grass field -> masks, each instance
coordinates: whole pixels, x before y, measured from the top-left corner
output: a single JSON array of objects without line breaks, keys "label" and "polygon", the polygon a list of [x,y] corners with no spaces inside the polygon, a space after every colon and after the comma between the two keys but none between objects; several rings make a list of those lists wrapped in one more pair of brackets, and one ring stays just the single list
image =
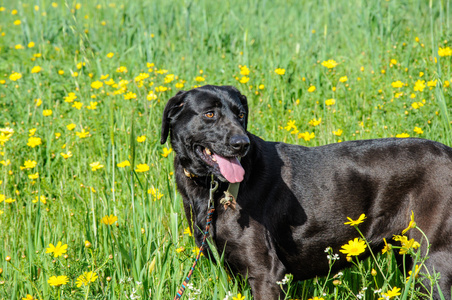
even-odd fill
[{"label": "grass field", "polygon": [[[452,146],[451,119],[451,0],[366,1],[362,0],[336,1],[327,0],[223,1],[124,1],[0,0],[0,299],[169,299],[173,297],[191,265],[197,251],[182,210],[181,198],[176,191],[172,166],[174,155],[169,144],[159,145],[161,114],[166,101],[179,90],[207,84],[236,85],[248,98],[251,113],[249,131],[266,139],[312,146],[355,139],[410,136],[432,139]],[[416,256],[420,267],[419,278],[406,281],[407,275],[397,270],[391,251],[363,261],[353,257],[354,267],[338,276],[299,282],[286,282],[287,299],[347,299],[410,298],[415,295],[413,282],[426,276],[434,282],[434,274],[426,274],[417,251],[410,246],[406,254]],[[194,274],[184,299],[253,299],[245,280],[232,277],[221,267],[202,259]],[[400,243],[391,239],[394,251],[400,251]]]}]

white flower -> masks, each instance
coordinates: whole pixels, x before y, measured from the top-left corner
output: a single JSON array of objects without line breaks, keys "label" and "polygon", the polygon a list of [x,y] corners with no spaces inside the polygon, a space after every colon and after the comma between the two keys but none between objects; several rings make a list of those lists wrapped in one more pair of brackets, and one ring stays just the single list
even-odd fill
[{"label": "white flower", "polygon": [[332,248],[331,247],[327,247],[324,251],[325,253],[329,253],[327,252],[332,251]]},{"label": "white flower", "polygon": [[226,295],[223,299],[223,300],[227,300],[234,295],[232,293],[231,291],[228,291]]}]

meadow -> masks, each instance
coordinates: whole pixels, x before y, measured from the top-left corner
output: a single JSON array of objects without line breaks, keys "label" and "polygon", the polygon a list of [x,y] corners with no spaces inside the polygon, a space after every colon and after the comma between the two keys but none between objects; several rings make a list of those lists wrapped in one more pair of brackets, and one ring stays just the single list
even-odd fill
[{"label": "meadow", "polygon": [[[170,143],[159,145],[161,116],[167,100],[179,91],[207,84],[236,86],[247,96],[250,108],[249,131],[265,139],[310,146],[350,140],[387,137],[421,137],[452,145],[451,112],[451,0],[340,0],[211,1],[205,0],[146,1],[88,0],[0,0],[0,299],[170,299],[174,296],[187,273],[198,250],[191,236],[175,184],[172,163],[174,156]],[[428,274],[422,267],[426,257],[420,255],[415,243],[428,241],[404,241],[402,236],[388,242],[385,253],[378,253],[366,260],[350,254],[353,267],[340,273],[302,282],[294,282],[289,274],[281,284],[289,299],[429,299],[428,293],[420,294],[414,284],[425,278],[435,284],[438,274]],[[218,253],[219,266],[202,257],[184,299],[250,300],[252,296],[246,281],[227,272],[220,253]],[[416,258],[415,276],[401,272],[394,262],[393,251],[401,251]],[[327,250],[324,257],[333,265],[337,256]],[[408,230],[419,230],[407,219]]]}]

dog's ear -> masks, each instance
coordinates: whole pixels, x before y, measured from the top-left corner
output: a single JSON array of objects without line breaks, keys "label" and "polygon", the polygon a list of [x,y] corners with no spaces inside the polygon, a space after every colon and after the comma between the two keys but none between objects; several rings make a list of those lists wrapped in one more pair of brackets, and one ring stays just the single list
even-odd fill
[{"label": "dog's ear", "polygon": [[172,118],[174,118],[183,106],[185,102],[183,102],[185,97],[186,91],[179,91],[177,94],[168,101],[164,110],[162,120],[161,139],[160,141],[163,145],[166,141],[169,133],[170,127],[170,122]]}]

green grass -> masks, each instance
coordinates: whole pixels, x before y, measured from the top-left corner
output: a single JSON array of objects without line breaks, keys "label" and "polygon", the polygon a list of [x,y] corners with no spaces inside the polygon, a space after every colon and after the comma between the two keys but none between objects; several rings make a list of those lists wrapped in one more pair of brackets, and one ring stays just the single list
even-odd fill
[{"label": "green grass", "polygon": [[[451,1],[383,1],[282,1],[174,1],[53,1],[0,1],[0,128],[12,128],[14,133],[0,143],[0,194],[5,196],[0,206],[0,299],[21,299],[28,294],[41,299],[123,299],[132,294],[151,299],[167,299],[173,297],[194,259],[194,241],[184,230],[187,224],[172,172],[173,153],[163,158],[165,145],[159,143],[161,113],[167,100],[179,90],[205,84],[236,85],[248,98],[251,113],[249,131],[266,139],[312,146],[341,141],[395,136],[402,133],[435,140],[451,145],[451,56],[438,56],[438,49],[447,47],[451,38]],[[405,275],[397,270],[392,256],[376,255],[383,272],[373,277],[370,272],[378,267],[372,259],[357,262],[357,266],[344,272],[339,285],[333,285],[333,277],[290,283],[288,298],[306,299],[324,295],[325,299],[352,299],[365,287],[363,294],[368,299],[381,296],[373,290],[401,287],[402,298],[414,295],[411,283],[405,285]],[[252,298],[250,289],[241,278],[233,278],[221,267],[202,259],[192,278],[193,289],[186,292],[194,299],[224,299],[228,293]],[[60,241],[68,246],[66,258],[45,253],[50,243],[55,245]],[[77,277],[88,271],[95,271],[99,278],[87,286],[76,287]],[[55,275],[66,275],[70,282],[59,287],[49,286],[48,279]],[[298,133],[314,133],[315,137],[307,140],[283,128],[293,119]],[[41,138],[42,144],[32,148],[27,145],[31,129],[37,129],[33,136]],[[83,105],[79,111],[64,99],[72,92]],[[240,67],[246,65],[250,70],[248,83],[241,83]],[[101,220],[106,215],[118,216],[117,222],[106,226]],[[340,63],[332,70],[320,65],[330,58]],[[424,91],[413,91],[417,79],[426,80]],[[21,169],[27,160],[37,161],[33,169]],[[134,172],[140,163],[151,167],[147,172]],[[120,80],[127,80],[127,91],[120,95]],[[88,137],[80,138],[75,134],[83,129],[90,132]],[[90,163],[102,163],[103,168],[92,172]],[[141,83],[134,78],[141,73],[150,74]],[[9,76],[16,71],[23,76],[14,82]],[[91,83],[100,80],[104,84],[98,89],[91,87]],[[136,99],[124,100],[127,92],[136,93]],[[32,203],[39,196],[46,196],[46,203]],[[391,86],[398,79],[405,84],[399,89]],[[318,127],[308,124],[314,118],[322,120]],[[164,83],[167,74],[175,74],[174,81]],[[285,75],[276,75],[275,68],[285,68]],[[126,160],[132,165],[122,168],[116,165]],[[60,154],[71,150],[73,156],[66,159]],[[326,99],[336,99],[334,106],[325,105]],[[97,109],[88,109],[91,100],[97,102]],[[37,73],[30,73],[34,65],[43,68]],[[127,67],[127,73],[116,72],[120,66]],[[104,83],[112,77],[117,87]],[[52,116],[44,116],[42,111],[51,109]],[[67,124],[76,124],[75,130],[67,130]],[[317,88],[313,93],[307,91],[311,84]],[[344,132],[339,137],[332,132],[340,129]],[[137,142],[138,136],[146,136],[145,142]],[[37,173],[40,177],[30,180],[29,175]],[[347,76],[347,82],[338,82],[341,76]],[[421,128],[423,133],[414,133],[415,126]],[[413,102],[420,102],[424,105],[417,108]],[[15,199],[14,203],[6,203],[7,198]],[[429,87],[427,83],[435,80],[436,84]],[[85,241],[92,243],[90,248],[85,247]],[[201,75],[206,81],[196,81]],[[155,91],[155,99],[148,94]]]}]

